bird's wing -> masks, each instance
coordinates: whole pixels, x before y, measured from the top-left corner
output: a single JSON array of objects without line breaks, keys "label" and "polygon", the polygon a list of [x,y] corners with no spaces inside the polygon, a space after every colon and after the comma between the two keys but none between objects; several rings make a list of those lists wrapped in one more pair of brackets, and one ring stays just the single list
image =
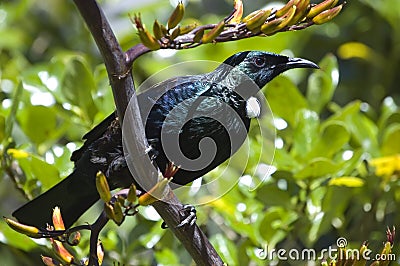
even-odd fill
[{"label": "bird's wing", "polygon": [[81,158],[83,154],[93,142],[100,138],[105,133],[107,129],[112,123],[116,118],[116,116],[115,112],[114,112],[104,119],[101,123],[97,125],[91,130],[82,137],[85,141],[82,147],[77,150],[74,151],[71,156],[70,160],[76,163],[80,158]]}]

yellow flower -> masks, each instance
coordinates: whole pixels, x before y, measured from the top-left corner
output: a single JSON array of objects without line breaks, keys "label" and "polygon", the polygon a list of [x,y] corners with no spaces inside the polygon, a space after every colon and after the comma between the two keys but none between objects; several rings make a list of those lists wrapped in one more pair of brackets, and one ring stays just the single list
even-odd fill
[{"label": "yellow flower", "polygon": [[377,158],[370,160],[370,164],[375,167],[375,174],[378,176],[384,176],[386,177],[391,176],[397,172],[400,172],[400,154],[389,156]]}]

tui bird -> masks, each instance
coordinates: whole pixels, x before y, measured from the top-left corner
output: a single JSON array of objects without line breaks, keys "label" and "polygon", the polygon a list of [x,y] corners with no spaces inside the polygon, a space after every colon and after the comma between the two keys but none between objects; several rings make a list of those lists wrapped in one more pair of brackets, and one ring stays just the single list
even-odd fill
[{"label": "tui bird", "polygon": [[[172,180],[179,185],[185,185],[202,176],[222,163],[235,153],[245,140],[253,114],[249,113],[249,101],[259,90],[280,73],[293,68],[319,68],[313,62],[299,58],[293,58],[260,51],[245,51],[232,55],[213,71],[202,75],[175,78],[161,83],[137,96],[147,139],[152,149],[148,154],[163,173],[169,161],[181,166]],[[66,228],[70,227],[83,213],[99,199],[95,184],[96,173],[101,170],[106,176],[111,189],[126,187],[135,182],[127,166],[122,146],[122,132],[116,115],[112,114],[84,136],[85,144],[71,155],[71,160],[76,164],[73,173],[49,190],[16,210],[13,214],[19,222],[41,228],[51,223],[52,209],[56,206],[60,207]],[[212,138],[215,144],[202,150],[202,139]],[[214,156],[202,156],[205,151],[215,148]],[[199,157],[207,157],[199,161]]]}]

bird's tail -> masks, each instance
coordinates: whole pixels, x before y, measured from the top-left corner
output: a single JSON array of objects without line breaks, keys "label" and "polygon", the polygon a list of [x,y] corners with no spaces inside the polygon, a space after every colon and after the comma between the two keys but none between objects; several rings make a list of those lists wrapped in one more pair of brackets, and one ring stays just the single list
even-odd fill
[{"label": "bird's tail", "polygon": [[52,224],[52,214],[53,210],[56,206],[60,208],[65,227],[68,228],[91,206],[96,202],[99,198],[95,183],[95,173],[83,173],[76,169],[73,173],[56,185],[43,194],[22,206],[12,214],[21,223],[34,226],[38,228],[45,228],[47,224]]}]

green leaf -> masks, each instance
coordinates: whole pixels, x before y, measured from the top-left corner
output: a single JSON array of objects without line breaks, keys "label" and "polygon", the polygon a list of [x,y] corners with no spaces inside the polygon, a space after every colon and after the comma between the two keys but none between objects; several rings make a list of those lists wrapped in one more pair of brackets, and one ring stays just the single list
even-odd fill
[{"label": "green leaf", "polygon": [[20,167],[22,168],[27,179],[26,183],[29,183],[29,181],[36,179],[40,181],[42,185],[42,190],[46,190],[51,187],[55,185],[56,183],[60,181],[58,169],[54,165],[49,164],[39,157],[31,153],[29,153],[23,150],[15,149],[10,149],[6,152],[18,161]]},{"label": "green leaf", "polygon": [[315,143],[318,139],[319,117],[315,112],[306,109],[302,109],[297,112],[296,117],[296,122],[293,135],[293,146],[290,152],[295,159],[297,157],[304,158],[307,153],[314,147]]},{"label": "green leaf", "polygon": [[214,247],[215,247],[219,254],[222,258],[225,263],[229,265],[238,265],[238,261],[236,249],[236,244],[231,241],[227,237],[220,234],[216,234],[213,238],[210,239],[210,241]]},{"label": "green leaf", "polygon": [[389,125],[385,131],[383,137],[381,150],[383,155],[392,155],[400,153],[400,123],[394,123],[396,124]]},{"label": "green leaf", "polygon": [[321,71],[316,71],[311,74],[308,81],[307,93],[306,94],[307,100],[311,109],[319,113],[331,100],[338,83],[339,75],[337,60],[335,56],[329,53],[320,63]]},{"label": "green leaf", "polygon": [[381,114],[377,124],[378,124],[379,129],[382,130],[389,125],[393,123],[400,123],[400,110],[394,101],[392,97],[386,97],[383,101],[381,108]]},{"label": "green leaf", "polygon": [[180,265],[179,257],[177,256],[175,252],[168,248],[164,247],[160,250],[158,250],[154,253],[155,257],[155,258],[158,263],[157,265]]},{"label": "green leaf", "polygon": [[344,176],[342,177],[333,178],[329,181],[328,185],[332,186],[333,185],[337,186],[356,187],[360,187],[364,185],[364,180],[360,178],[351,176]]},{"label": "green leaf", "polygon": [[94,117],[97,112],[97,108],[93,100],[91,92],[96,90],[94,79],[86,61],[82,57],[78,56],[74,56],[65,64],[65,73],[63,78],[62,83],[63,92],[66,98],[73,104],[79,106],[84,113],[84,117],[89,119],[92,121]]},{"label": "green leaf", "polygon": [[278,243],[286,237],[287,233],[294,222],[299,218],[297,213],[293,211],[288,210],[282,207],[270,207],[266,212],[263,219],[260,224],[259,229],[260,234],[264,240],[268,243],[268,246],[274,247]]},{"label": "green leaf", "polygon": [[349,104],[345,107],[341,109],[334,115],[331,118],[327,119],[327,123],[333,120],[340,121],[344,123],[346,127],[351,133],[351,137],[350,144],[356,148],[361,147],[367,152],[371,153],[375,157],[379,155],[379,147],[377,139],[378,131],[376,124],[364,115],[360,111],[361,102],[356,101]]},{"label": "green leaf", "polygon": [[330,158],[344,146],[348,142],[350,138],[350,134],[347,129],[344,123],[337,121],[329,121],[328,123],[324,123],[322,128],[322,132],[316,142],[312,150],[307,158],[312,159],[310,158],[321,157]]},{"label": "green leaf", "polygon": [[16,116],[23,91],[23,86],[21,82],[19,82],[18,86],[13,96],[13,101],[10,112],[5,122],[5,134],[4,138],[7,139],[11,137],[11,135],[14,125],[16,118]]},{"label": "green leaf", "polygon": [[348,160],[343,161],[340,171],[339,170],[337,174],[340,176],[343,176],[350,175],[354,172],[361,166],[362,166],[363,160],[365,160],[366,155],[365,157],[363,150],[361,149],[357,149],[359,150],[354,150],[351,158]]},{"label": "green leaf", "polygon": [[57,122],[56,115],[53,109],[49,107],[41,106],[27,106],[19,112],[18,116],[20,121],[21,127],[26,135],[36,144],[39,144],[48,140],[51,139],[57,126]]},{"label": "green leaf", "polygon": [[322,177],[336,173],[340,168],[340,165],[334,163],[333,161],[326,158],[316,158],[312,160],[311,160],[305,167],[296,173],[295,173],[294,177],[298,179],[315,178]]},{"label": "green leaf", "polygon": [[301,167],[301,164],[290,155],[285,149],[276,149],[274,158],[273,162],[276,167],[280,170],[285,170],[290,172],[295,171]]},{"label": "green leaf", "polygon": [[265,205],[272,206],[276,205],[277,206],[285,206],[289,207],[290,205],[290,198],[291,196],[288,191],[283,190],[277,187],[276,184],[267,184],[269,185],[264,185],[259,188],[256,190],[257,194],[256,199],[258,200]]},{"label": "green leaf", "polygon": [[274,115],[283,119],[293,126],[295,124],[295,120],[296,112],[303,108],[307,107],[307,103],[304,97],[300,92],[296,86],[291,82],[289,78],[282,76],[278,76],[268,84],[267,88],[265,92],[267,98],[270,106]]},{"label": "green leaf", "polygon": [[31,161],[31,166],[32,174],[41,182],[42,186],[42,190],[46,190],[50,188],[59,182],[60,182],[59,172],[57,168],[50,164],[44,161],[40,158],[35,156],[32,156]]}]

